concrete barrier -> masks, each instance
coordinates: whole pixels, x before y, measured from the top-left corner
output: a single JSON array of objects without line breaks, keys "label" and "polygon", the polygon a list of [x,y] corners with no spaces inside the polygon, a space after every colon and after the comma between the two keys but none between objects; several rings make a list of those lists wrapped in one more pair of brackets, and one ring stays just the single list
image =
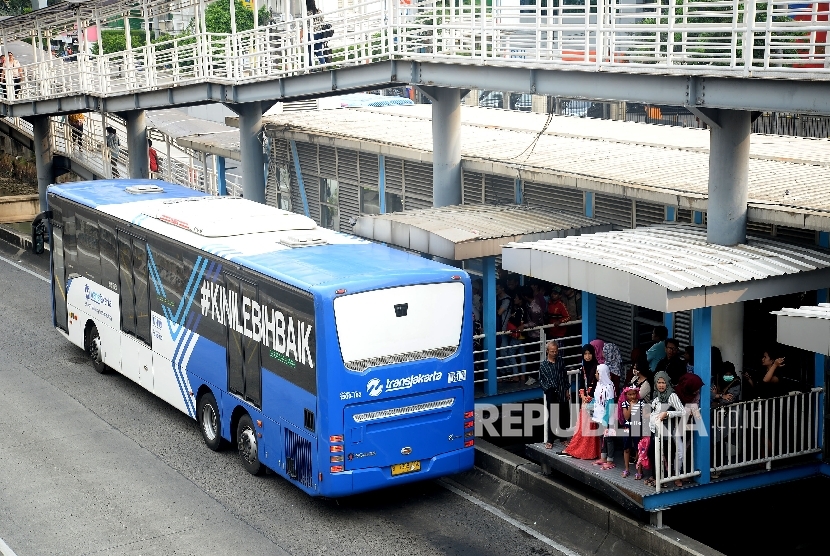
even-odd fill
[{"label": "concrete barrier", "polygon": [[31,222],[40,211],[39,198],[37,194],[31,195],[0,196],[0,223]]}]

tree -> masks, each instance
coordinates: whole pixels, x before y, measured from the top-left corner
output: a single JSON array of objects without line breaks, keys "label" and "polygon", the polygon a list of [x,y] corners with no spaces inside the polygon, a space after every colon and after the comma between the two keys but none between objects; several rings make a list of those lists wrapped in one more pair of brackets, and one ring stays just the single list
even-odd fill
[{"label": "tree", "polygon": [[[231,33],[230,0],[218,0],[208,6],[205,12],[205,19],[207,31],[213,33]],[[249,8],[240,0],[235,0],[235,5],[236,25],[237,31],[246,31],[252,29],[254,25],[253,14],[253,10]],[[259,11],[259,25],[267,25],[270,18],[270,12],[266,6],[262,6]]]}]

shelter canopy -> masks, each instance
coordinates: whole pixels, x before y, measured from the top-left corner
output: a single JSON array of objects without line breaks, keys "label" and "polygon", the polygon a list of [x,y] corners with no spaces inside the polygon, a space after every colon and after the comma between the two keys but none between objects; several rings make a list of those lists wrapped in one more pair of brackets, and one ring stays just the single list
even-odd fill
[{"label": "shelter canopy", "polygon": [[550,212],[519,205],[459,205],[436,208],[413,210],[378,215],[360,216],[353,229],[356,235],[420,252],[455,260],[464,260],[501,254],[501,246],[510,242],[534,241],[611,230],[611,224],[567,212]]},{"label": "shelter canopy", "polygon": [[508,270],[662,312],[674,312],[824,288],[830,279],[830,250],[794,245],[748,236],[746,244],[728,247],[707,243],[705,227],[690,225],[659,225],[627,230],[507,245],[502,250],[502,267]]},{"label": "shelter canopy", "polygon": [[784,308],[779,311],[774,311],[771,313],[777,315],[777,338],[779,343],[825,355],[830,355],[830,304],[822,303],[817,306],[803,306],[799,308]]}]

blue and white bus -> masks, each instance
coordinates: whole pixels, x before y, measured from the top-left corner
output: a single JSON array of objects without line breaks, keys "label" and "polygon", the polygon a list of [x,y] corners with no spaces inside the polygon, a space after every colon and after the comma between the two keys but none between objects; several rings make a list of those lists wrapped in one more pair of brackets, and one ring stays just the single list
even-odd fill
[{"label": "blue and white bus", "polygon": [[474,421],[470,280],[464,271],[319,227],[308,217],[236,198],[210,196],[176,185],[154,180],[101,180],[53,185],[48,190],[54,324],[57,330],[88,353],[97,372],[114,369],[196,420],[209,449],[217,450],[227,443],[237,446],[244,467],[254,475],[270,468],[311,495],[335,497],[458,472],[473,466]]}]

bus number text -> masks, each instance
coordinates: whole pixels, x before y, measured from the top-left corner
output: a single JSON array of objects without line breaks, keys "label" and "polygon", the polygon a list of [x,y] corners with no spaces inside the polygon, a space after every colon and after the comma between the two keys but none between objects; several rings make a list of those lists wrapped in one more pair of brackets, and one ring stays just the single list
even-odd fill
[{"label": "bus number text", "polygon": [[347,400],[360,398],[362,394],[362,392],[358,391],[347,391],[345,392],[340,392],[339,396],[341,400]]}]

